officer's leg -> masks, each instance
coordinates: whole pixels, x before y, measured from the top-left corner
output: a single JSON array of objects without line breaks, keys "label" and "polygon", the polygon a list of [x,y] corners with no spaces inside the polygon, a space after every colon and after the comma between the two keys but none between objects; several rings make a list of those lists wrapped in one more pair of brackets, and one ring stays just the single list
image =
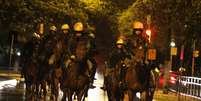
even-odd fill
[{"label": "officer's leg", "polygon": [[99,87],[101,88],[99,89],[106,90],[106,86],[108,81],[108,78],[109,74],[115,66],[115,62],[109,61],[111,62],[105,62],[105,67],[104,80],[103,87]]},{"label": "officer's leg", "polygon": [[97,64],[94,58],[91,58],[90,60],[92,63],[91,73],[91,77],[94,79],[96,71],[97,65]]},{"label": "officer's leg", "polygon": [[[88,70],[89,74],[90,86],[90,88],[95,88],[95,86],[93,86],[93,82],[96,71],[97,64],[96,63],[95,59],[91,58],[88,58],[89,62],[88,61],[89,68],[89,72]],[[91,65],[90,66],[90,64],[91,64]]]}]

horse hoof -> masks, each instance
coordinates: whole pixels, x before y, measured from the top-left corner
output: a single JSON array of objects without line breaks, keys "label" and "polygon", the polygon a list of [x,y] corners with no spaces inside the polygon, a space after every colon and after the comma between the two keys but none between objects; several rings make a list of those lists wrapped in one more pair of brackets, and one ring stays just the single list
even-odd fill
[{"label": "horse hoof", "polygon": [[89,88],[93,89],[97,87],[93,85],[91,85],[90,84]]},{"label": "horse hoof", "polygon": [[105,87],[101,87],[99,88],[105,91],[107,89]]}]

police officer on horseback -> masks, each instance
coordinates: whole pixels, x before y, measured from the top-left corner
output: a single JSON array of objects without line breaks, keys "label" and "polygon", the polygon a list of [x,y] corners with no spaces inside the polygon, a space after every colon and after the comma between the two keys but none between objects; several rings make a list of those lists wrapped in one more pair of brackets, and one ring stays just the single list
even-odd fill
[{"label": "police officer on horseback", "polygon": [[[74,31],[74,33],[70,41],[70,45],[69,48],[71,56],[70,57],[71,59],[75,59],[76,57],[74,51],[75,53],[75,49],[78,42],[82,40],[86,40],[88,43],[87,48],[88,46],[88,51],[86,55],[86,59],[90,61],[92,64],[92,66],[87,69],[89,69],[88,72],[89,72],[88,74],[90,81],[90,87],[93,88],[94,88],[93,84],[92,86],[94,77],[96,70],[95,72],[97,65],[95,59],[93,57],[94,53],[96,50],[95,39],[94,41],[95,35],[92,33],[90,33],[84,32],[84,26],[82,22],[78,22],[76,23],[75,23],[73,27]],[[90,65],[90,63],[87,64]]]},{"label": "police officer on horseback", "polygon": [[37,63],[37,57],[40,47],[41,39],[41,35],[35,32],[32,34],[32,36],[31,40],[30,40],[26,43],[25,44],[23,48],[22,55],[22,57],[20,61],[21,62],[20,64],[22,65],[22,69],[21,73],[22,71],[22,77],[25,71],[23,70],[26,68],[26,64],[32,61],[33,62]]},{"label": "police officer on horseback", "polygon": [[37,26],[39,30],[40,31],[36,31],[32,33],[32,35],[31,39],[24,43],[23,49],[22,51],[22,55],[21,55],[22,57],[20,61],[21,63],[20,62],[22,69],[22,75],[23,77],[23,72],[25,72],[24,70],[26,67],[27,64],[28,66],[30,62],[33,62],[37,64],[39,52],[41,48],[41,46],[40,48],[42,42],[44,29],[43,23],[40,23],[39,26]]},{"label": "police officer on horseback", "polygon": [[142,52],[145,57],[143,57],[143,61],[140,61],[144,63],[142,64],[146,64],[147,63],[146,58],[146,54],[148,46],[148,41],[144,35],[143,37],[143,33],[144,27],[142,23],[138,21],[135,21],[133,24],[133,33],[128,40],[128,49],[132,54],[134,56],[136,55],[134,51],[137,49],[137,50],[144,51]]},{"label": "police officer on horseback", "polygon": [[70,31],[69,33],[70,29],[70,28],[68,24],[63,24],[61,27],[61,29],[62,33],[61,31],[64,42],[65,45],[68,45],[68,42],[70,38]]},{"label": "police officer on horseback", "polygon": [[63,45],[62,49],[63,47],[63,53],[62,51],[63,56],[62,59],[63,59],[67,56],[69,55],[69,49],[68,51],[69,41],[72,36],[70,33],[70,26],[67,24],[63,24],[61,27],[61,33],[60,37],[61,35],[60,39],[62,40]]},{"label": "police officer on horseback", "polygon": [[128,65],[127,63],[126,65],[126,61],[129,61],[131,58],[131,54],[127,48],[127,40],[125,36],[124,35],[120,35],[122,36],[119,36],[115,42],[110,54],[109,55],[109,59],[106,65],[107,69],[106,67],[105,76],[104,74],[105,77],[104,86],[100,88],[105,90],[106,89],[106,85],[105,83],[108,82],[107,79],[113,69],[115,69],[118,63],[122,64],[121,65],[120,70],[120,74],[119,76],[120,80],[119,84],[120,82],[120,86],[125,87],[125,85],[123,85],[125,74],[125,71]]},{"label": "police officer on horseback", "polygon": [[42,55],[45,55],[45,58],[44,56],[43,61],[49,59],[51,54],[53,53],[53,50],[56,44],[59,39],[59,35],[57,35],[57,30],[56,26],[52,25],[51,27],[50,25],[49,32],[49,33],[44,36],[42,42],[43,42],[42,45],[43,50],[42,51]]},{"label": "police officer on horseback", "polygon": [[127,44],[125,38],[124,38],[121,36],[120,36],[115,43],[115,45],[111,53],[110,52],[109,61],[108,67],[111,68],[115,68],[115,65],[119,62],[125,59],[126,58],[131,58],[128,50],[127,49]]}]

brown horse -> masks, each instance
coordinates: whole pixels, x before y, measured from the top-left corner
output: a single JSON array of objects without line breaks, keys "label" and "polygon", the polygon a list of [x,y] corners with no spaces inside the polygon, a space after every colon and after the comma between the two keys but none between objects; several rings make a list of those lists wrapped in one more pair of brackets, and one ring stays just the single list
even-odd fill
[{"label": "brown horse", "polygon": [[[64,47],[64,42],[63,44],[61,40],[60,43],[59,41],[56,48],[55,49],[57,50],[54,50],[54,54],[51,56],[55,56],[54,61],[55,61],[54,65],[56,66],[52,69],[54,70],[50,73],[49,77],[51,80],[50,79],[51,83],[50,81],[51,85],[51,94],[52,94],[51,96],[54,101],[57,101],[58,99],[59,94],[59,90],[60,86],[59,86],[62,81],[62,77],[64,69],[62,66],[63,64],[60,63],[63,62],[62,58],[63,56],[61,55],[65,55],[66,57],[67,53],[63,53]],[[48,61],[50,62],[53,60]]]},{"label": "brown horse", "polygon": [[64,80],[61,85],[61,89],[64,93],[62,100],[62,101],[66,101],[66,96],[68,99],[68,101],[72,101],[72,99],[73,95],[77,96],[77,100],[80,101],[84,99],[84,96],[87,92],[89,88],[89,82],[88,71],[89,73],[88,65],[87,61],[88,61],[86,58],[86,54],[88,50],[87,46],[87,42],[84,41],[78,42],[76,49],[75,55],[76,53],[76,57],[73,61],[72,59],[70,63],[65,69],[65,73],[64,71],[63,78]]},{"label": "brown horse", "polygon": [[135,99],[137,91],[138,92],[142,93],[145,92],[145,96],[143,100],[148,101],[152,101],[156,84],[155,78],[153,72],[151,71],[151,67],[143,62],[145,57],[144,51],[145,52],[143,48],[137,48],[135,51],[135,53],[136,55],[132,57],[132,59],[130,63],[130,67],[129,65],[128,68],[125,73],[125,81],[127,88],[127,92],[129,97],[129,101],[133,101]]}]

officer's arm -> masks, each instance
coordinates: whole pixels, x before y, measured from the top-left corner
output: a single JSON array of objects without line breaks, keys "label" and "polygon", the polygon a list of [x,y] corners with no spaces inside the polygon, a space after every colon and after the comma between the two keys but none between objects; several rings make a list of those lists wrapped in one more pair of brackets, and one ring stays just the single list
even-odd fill
[{"label": "officer's arm", "polygon": [[134,46],[132,44],[130,40],[129,40],[126,46],[126,50],[133,55],[134,55],[133,50],[134,50]]},{"label": "officer's arm", "polygon": [[90,50],[92,53],[96,53],[97,52],[96,48],[95,35],[93,33],[89,33],[88,35],[90,43]]},{"label": "officer's arm", "polygon": [[75,45],[74,47],[75,44],[73,38],[69,39],[69,40],[67,48],[68,53],[70,56],[75,54],[72,53],[74,53],[74,49]]}]

